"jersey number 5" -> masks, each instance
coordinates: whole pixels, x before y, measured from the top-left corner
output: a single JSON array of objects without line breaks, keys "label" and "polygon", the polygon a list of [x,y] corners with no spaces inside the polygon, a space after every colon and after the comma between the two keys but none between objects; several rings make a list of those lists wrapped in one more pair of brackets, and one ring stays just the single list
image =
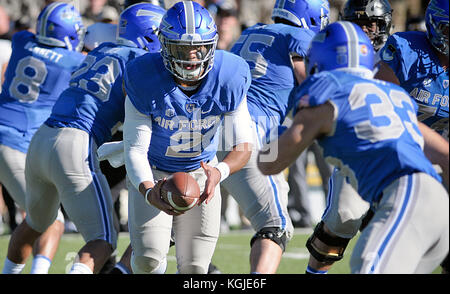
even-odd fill
[{"label": "jersey number 5", "polygon": [[256,43],[262,44],[266,47],[270,47],[274,41],[274,37],[269,35],[263,34],[251,34],[253,35],[242,36],[238,41],[237,39],[236,44],[243,43],[241,50],[239,51],[239,55],[248,62],[254,63],[254,65],[251,69],[252,79],[256,79],[261,77],[265,75],[267,71],[268,63],[266,59],[259,53],[259,50],[252,50],[251,46]]}]

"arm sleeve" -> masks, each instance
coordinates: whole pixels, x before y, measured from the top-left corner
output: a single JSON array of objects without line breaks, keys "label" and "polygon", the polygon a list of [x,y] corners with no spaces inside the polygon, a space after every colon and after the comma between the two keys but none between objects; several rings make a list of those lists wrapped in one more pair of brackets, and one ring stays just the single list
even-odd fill
[{"label": "arm sleeve", "polygon": [[248,110],[247,103],[247,99],[245,95],[242,100],[237,109],[231,112],[226,113],[224,119],[224,131],[223,133],[225,137],[225,150],[231,150],[231,148],[237,145],[244,143],[251,143],[255,141],[252,138],[253,134],[252,129],[252,121]]},{"label": "arm sleeve", "polygon": [[138,191],[139,189],[139,185],[144,181],[154,181],[153,176],[147,155],[150,144],[152,129],[152,123],[150,118],[136,110],[127,95],[125,102],[125,119],[123,131],[123,136],[125,156],[125,165],[127,174],[131,182]]}]

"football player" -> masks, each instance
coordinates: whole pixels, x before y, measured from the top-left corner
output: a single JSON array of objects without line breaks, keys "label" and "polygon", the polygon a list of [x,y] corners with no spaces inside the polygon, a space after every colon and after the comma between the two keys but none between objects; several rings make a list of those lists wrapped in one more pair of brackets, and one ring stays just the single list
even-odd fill
[{"label": "football player", "polygon": [[[20,209],[26,210],[26,193],[25,168],[26,155],[32,137],[37,130],[48,117],[55,102],[63,90],[68,87],[71,74],[83,61],[84,55],[79,52],[83,45],[84,28],[79,13],[72,5],[63,3],[54,3],[45,7],[39,15],[35,34],[27,31],[22,31],[14,34],[12,41],[12,55],[9,61],[3,86],[0,96],[0,181],[8,191]],[[35,243],[34,257],[32,265],[31,273],[47,273],[57,249],[60,238],[64,231],[64,217],[60,210],[56,209],[54,217],[47,227],[41,231],[42,235]],[[21,259],[10,250],[4,264],[3,273],[20,273],[25,265],[25,259]]]},{"label": "football player", "polygon": [[[415,99],[419,106],[418,119],[443,136],[448,140],[449,102],[449,75],[448,71],[449,61],[449,8],[447,0],[431,0],[427,8],[425,18],[427,32],[413,31],[395,33],[389,38],[380,52],[381,62],[380,70],[374,77],[398,84],[408,92],[411,97]],[[448,181],[448,171],[444,171],[444,180]]]},{"label": "football player", "polygon": [[[312,274],[322,274],[327,273],[335,262],[343,258],[344,253],[349,241],[366,225],[372,214],[369,203],[361,198],[356,191],[348,182],[341,170],[335,168],[328,182],[329,187],[327,195],[327,202],[325,210],[321,217],[321,220],[308,240],[306,245],[311,255],[310,256],[306,272]],[[382,47],[388,38],[391,30],[392,20],[392,10],[388,1],[384,0],[349,0],[345,2],[342,13],[340,15],[341,19],[352,22],[360,26],[369,38],[373,47],[376,52]],[[375,52],[374,69],[375,73],[378,69],[379,57]]]},{"label": "football player", "polygon": [[135,58],[148,52],[158,51],[160,48],[155,31],[165,10],[147,3],[132,5],[122,12],[119,19],[116,44],[107,42],[102,44],[89,53],[79,68],[74,72],[70,81],[70,87],[63,92],[54,106],[50,116],[35,134],[29,148],[26,165],[27,193],[27,216],[25,220],[13,234],[10,250],[23,260],[27,257],[22,255],[23,249],[30,245],[31,238],[24,238],[24,231],[37,238],[55,219],[55,209],[62,203],[69,217],[75,224],[86,243],[79,251],[70,273],[97,273],[109,257],[116,246],[117,234],[112,221],[112,202],[110,190],[106,179],[100,170],[96,151],[97,147],[110,139],[118,124],[124,120],[124,101],[125,97],[122,86],[122,77],[126,63]]},{"label": "football player", "polygon": [[[425,14],[426,32],[413,31],[396,33],[389,38],[386,44],[380,52],[381,61],[379,72],[374,77],[397,84],[406,90],[419,106],[418,119],[440,134],[448,141],[449,131],[449,73],[448,69],[449,63],[449,5],[448,0],[430,0]],[[432,154],[434,160],[439,162],[442,153],[446,154],[441,161],[448,163],[449,151],[448,146],[439,153]],[[443,181],[448,191],[449,185],[449,172],[445,165],[439,164],[442,170]],[[444,273],[450,271],[447,257],[442,265]]]},{"label": "football player", "polygon": [[[350,264],[352,273],[431,273],[445,257],[448,251],[449,219],[448,195],[431,163],[423,153],[424,137],[435,137],[435,132],[416,120],[417,106],[405,91],[397,85],[373,79],[373,49],[370,41],[360,27],[349,22],[340,21],[330,25],[313,38],[306,60],[306,72],[311,75],[295,92],[298,102],[293,125],[276,141],[270,143],[258,156],[258,166],[264,174],[276,174],[285,168],[306,148],[316,139],[324,151],[325,158],[343,171],[349,182],[362,198],[369,203],[374,212],[374,216],[362,233],[354,249]],[[274,148],[277,152],[275,160],[269,156]]]},{"label": "football player", "polygon": [[[241,56],[249,64],[252,76],[252,82],[247,95],[247,103],[252,120],[253,128],[255,132],[253,146],[257,150],[273,136],[277,137],[280,128],[293,105],[293,101],[290,95],[295,86],[301,83],[305,79],[304,62],[307,48],[315,33],[328,24],[329,5],[327,0],[302,0],[294,2],[286,1],[277,1],[272,12],[272,17],[276,23],[270,25],[259,23],[245,30],[230,51]],[[289,188],[283,174],[264,176],[256,167],[256,151],[245,167],[222,182],[222,186],[234,197],[246,216],[250,221],[256,233],[250,241],[250,272],[266,274],[276,273],[282,254],[285,250],[287,242],[291,239],[293,232],[293,226],[287,210],[287,200]],[[219,160],[228,154],[225,150],[219,153]]]},{"label": "football player", "polygon": [[349,21],[359,25],[370,39],[374,49],[376,52],[383,47],[390,34],[392,25],[392,8],[387,0],[347,0],[344,5],[343,11],[340,16],[342,20]]},{"label": "football player", "polygon": [[[168,10],[161,21],[159,37],[162,49],[160,54],[146,54],[128,63],[124,77],[126,91],[124,132],[125,162],[129,182],[129,228],[133,251],[131,262],[133,273],[164,273],[167,265],[166,256],[168,252],[172,228],[174,233],[178,273],[201,274],[207,273],[219,234],[221,197],[219,183],[246,164],[251,154],[251,131],[250,116],[247,109],[246,94],[251,80],[249,67],[243,59],[226,51],[216,50],[218,35],[213,18],[205,8],[193,1],[183,1],[177,3]],[[198,182],[202,191],[199,204],[184,213],[175,210],[160,198],[160,188],[169,174],[179,171],[189,172]],[[219,144],[220,127],[224,121],[225,128],[230,127],[234,136],[228,142],[233,150],[219,163],[215,155]]]}]

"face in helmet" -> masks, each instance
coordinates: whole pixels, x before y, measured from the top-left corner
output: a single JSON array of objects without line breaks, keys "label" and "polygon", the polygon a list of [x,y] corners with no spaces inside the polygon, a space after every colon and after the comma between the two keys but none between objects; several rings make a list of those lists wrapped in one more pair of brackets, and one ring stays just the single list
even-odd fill
[{"label": "face in helmet", "polygon": [[83,43],[85,31],[79,12],[70,4],[59,2],[55,2],[50,4],[43,9],[39,15],[37,21],[36,34],[37,42],[50,46],[67,48],[68,50],[75,51],[80,51],[83,47]]},{"label": "face in helmet", "polygon": [[431,0],[427,8],[425,15],[425,19],[428,37],[433,46],[441,53],[449,57],[449,4],[448,0]]},{"label": "face in helmet", "polygon": [[117,44],[144,49],[150,52],[159,52],[161,48],[158,38],[157,33],[161,20],[165,12],[165,9],[149,3],[139,3],[128,7],[120,14],[119,21],[117,28],[117,33],[116,40]]},{"label": "face in helmet", "polygon": [[307,74],[309,75],[328,70],[344,70],[352,72],[362,71],[371,73],[373,68],[374,56],[373,47],[369,38],[358,25],[347,21],[339,21],[329,25],[323,30],[316,34],[310,44],[305,61]]},{"label": "face in helmet", "polygon": [[190,1],[184,1],[177,3],[166,12],[161,22],[159,33],[159,37],[162,49],[161,52],[166,68],[177,78],[185,82],[201,81],[212,68],[214,61],[214,56],[218,38],[217,29],[214,20],[208,11],[196,2]]},{"label": "face in helmet", "polygon": [[278,18],[288,21],[297,26],[310,29],[317,33],[329,23],[329,2],[326,0],[299,0],[295,1],[277,0],[272,12],[272,19],[275,20]]},{"label": "face in helmet", "polygon": [[369,37],[375,50],[377,51],[382,48],[384,44],[387,40],[390,34],[392,23],[392,10],[388,0],[349,0],[345,3],[341,19],[355,23],[360,26]]}]

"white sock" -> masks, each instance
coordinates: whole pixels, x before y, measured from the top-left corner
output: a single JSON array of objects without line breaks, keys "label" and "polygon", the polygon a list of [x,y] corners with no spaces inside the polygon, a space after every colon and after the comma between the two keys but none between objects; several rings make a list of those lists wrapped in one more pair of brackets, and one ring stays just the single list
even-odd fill
[{"label": "white sock", "polygon": [[36,255],[33,260],[31,269],[30,274],[48,274],[49,269],[51,265],[51,260],[47,257],[43,255]]},{"label": "white sock", "polygon": [[2,269],[2,274],[20,274],[24,268],[26,264],[18,264],[14,263],[7,258],[6,257],[4,264],[3,271]]},{"label": "white sock", "polygon": [[70,274],[93,274],[92,270],[86,265],[82,263],[74,263],[69,273]]}]

